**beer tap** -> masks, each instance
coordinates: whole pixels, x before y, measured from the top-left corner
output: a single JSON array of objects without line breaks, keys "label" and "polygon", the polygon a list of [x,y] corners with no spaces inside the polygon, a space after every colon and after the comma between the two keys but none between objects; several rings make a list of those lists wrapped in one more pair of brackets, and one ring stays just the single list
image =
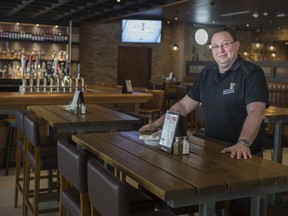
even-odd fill
[{"label": "beer tap", "polygon": [[29,80],[30,90],[30,92],[33,92],[34,82],[34,80],[32,76],[31,76]]},{"label": "beer tap", "polygon": [[24,53],[21,58],[22,73],[22,87],[21,92],[25,92],[26,90],[26,81],[24,73],[25,69],[26,61],[26,57]]},{"label": "beer tap", "polygon": [[56,58],[54,58],[54,71],[53,76],[56,77],[58,73],[57,71],[58,67],[58,59]]},{"label": "beer tap", "polygon": [[50,92],[53,92],[53,78],[54,77],[50,76],[49,81],[50,88]]},{"label": "beer tap", "polygon": [[43,78],[43,91],[46,92],[47,80],[45,76],[43,76],[42,80]]},{"label": "beer tap", "polygon": [[38,54],[36,57],[36,64],[35,62],[36,66],[35,70],[36,76],[36,87],[38,93],[40,90],[40,80],[38,72],[38,70],[40,59]]},{"label": "beer tap", "polygon": [[77,80],[76,78],[77,82],[76,80],[77,87],[76,88],[78,91],[79,79],[81,83],[81,88],[82,92],[85,92],[84,78],[82,77],[81,76],[80,64],[78,64],[78,69]]},{"label": "beer tap", "polygon": [[59,92],[60,90],[60,79],[58,74],[55,79],[56,79],[56,91]]},{"label": "beer tap", "polygon": [[31,65],[32,61],[31,54],[28,55],[28,59],[27,70],[28,76],[30,79],[31,73]]}]

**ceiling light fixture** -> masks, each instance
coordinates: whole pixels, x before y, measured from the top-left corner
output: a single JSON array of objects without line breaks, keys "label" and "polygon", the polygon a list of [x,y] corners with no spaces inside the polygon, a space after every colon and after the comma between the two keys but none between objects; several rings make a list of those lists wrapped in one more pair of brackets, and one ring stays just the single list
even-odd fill
[{"label": "ceiling light fixture", "polygon": [[275,15],[277,16],[275,17],[284,17],[288,16],[288,14],[284,13],[279,13]]},{"label": "ceiling light fixture", "polygon": [[258,12],[255,12],[251,15],[255,18],[258,18],[259,16]]},{"label": "ceiling light fixture", "polygon": [[222,17],[232,16],[245,14],[250,13],[252,12],[250,11],[237,11],[239,12],[235,12],[224,14],[219,15]]},{"label": "ceiling light fixture", "polygon": [[273,52],[276,50],[276,46],[275,46],[272,44],[268,44],[267,47],[268,51]]},{"label": "ceiling light fixture", "polygon": [[252,43],[252,45],[255,49],[259,49],[258,50],[263,48],[264,44],[263,43],[259,41],[256,41]]}]

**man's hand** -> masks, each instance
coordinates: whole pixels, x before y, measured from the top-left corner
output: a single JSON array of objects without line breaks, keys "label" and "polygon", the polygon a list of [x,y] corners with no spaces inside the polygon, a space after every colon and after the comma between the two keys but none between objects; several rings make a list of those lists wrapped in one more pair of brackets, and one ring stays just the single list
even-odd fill
[{"label": "man's hand", "polygon": [[245,159],[251,159],[252,157],[252,155],[249,147],[247,147],[239,143],[236,143],[235,145],[225,148],[220,152],[223,153],[231,153],[231,158],[234,158],[241,159],[243,155],[244,160]]},{"label": "man's hand", "polygon": [[138,131],[143,134],[148,133],[154,132],[157,131],[158,127],[157,127],[152,123],[148,124],[147,124],[141,127]]}]

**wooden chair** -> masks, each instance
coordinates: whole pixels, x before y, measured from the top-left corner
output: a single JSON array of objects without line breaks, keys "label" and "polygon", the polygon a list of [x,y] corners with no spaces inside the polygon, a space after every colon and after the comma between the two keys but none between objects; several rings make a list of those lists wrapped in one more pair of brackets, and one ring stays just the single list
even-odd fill
[{"label": "wooden chair", "polygon": [[166,210],[163,212],[153,212],[154,208],[150,209],[142,209],[138,207],[133,210],[131,209],[132,205],[135,205],[135,201],[139,196],[141,197],[146,196],[142,192],[124,182],[123,182],[102,166],[99,162],[94,159],[89,159],[87,168],[88,182],[88,193],[91,204],[92,214],[93,216],[97,215],[106,216],[117,216],[140,215],[144,216],[153,215],[158,216],[162,215],[169,216],[176,215],[171,212]]},{"label": "wooden chair", "polygon": [[[55,212],[58,211],[58,207],[55,207],[43,209],[39,209],[40,197],[44,199],[44,195],[46,198],[46,200],[52,196],[58,198],[59,196],[59,190],[58,175],[54,176],[50,175],[52,171],[58,169],[57,156],[57,144],[53,138],[54,137],[46,137],[40,136],[39,123],[29,114],[24,115],[24,130],[25,138],[26,156],[24,176],[24,204],[23,202],[24,214],[25,216],[28,214],[28,210],[30,210],[34,216],[45,213]],[[30,189],[31,171],[31,167],[34,172],[34,183],[33,202],[31,202],[29,194]],[[40,187],[40,179],[44,179],[48,179],[48,187]],[[40,172],[45,170],[50,172],[47,175]],[[55,182],[52,181],[56,178]]]},{"label": "wooden chair", "polygon": [[153,121],[160,117],[161,116],[163,112],[165,95],[164,90],[147,90],[146,93],[149,93],[153,95],[153,98],[146,102],[147,103],[142,103],[140,104],[139,113],[142,114],[147,114],[151,116],[151,120]]},{"label": "wooden chair", "polygon": [[90,215],[90,205],[88,197],[87,182],[87,158],[85,154],[80,152],[73,144],[63,139],[59,139],[57,143],[58,168],[60,175],[60,208],[59,215],[63,216],[68,214],[75,216],[83,216]]}]

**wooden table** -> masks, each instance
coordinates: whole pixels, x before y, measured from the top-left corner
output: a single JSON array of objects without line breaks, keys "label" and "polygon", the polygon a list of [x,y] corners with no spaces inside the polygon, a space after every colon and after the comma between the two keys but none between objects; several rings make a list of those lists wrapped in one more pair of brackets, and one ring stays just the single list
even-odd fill
[{"label": "wooden table", "polygon": [[27,109],[31,111],[37,115],[40,119],[44,119],[49,125],[50,132],[59,133],[65,132],[72,133],[76,133],[105,131],[128,130],[133,130],[133,125],[140,123],[140,119],[127,115],[123,113],[119,112],[94,104],[87,104],[87,113],[83,115],[79,114],[76,115],[68,111],[66,111],[63,105],[54,105],[32,106],[28,106]]},{"label": "wooden table", "polygon": [[282,153],[283,153],[282,149],[282,145],[283,123],[287,123],[288,121],[288,110],[287,108],[283,108],[272,106],[269,107],[269,108],[265,110],[265,122],[269,124],[274,124],[274,138],[273,157],[273,161],[275,161],[281,163],[282,161]]},{"label": "wooden table", "polygon": [[288,167],[278,163],[260,158],[255,156],[251,159],[247,160],[241,159],[239,160],[230,158],[230,154],[221,154],[220,152],[223,146],[194,136],[190,137],[190,154],[183,156],[176,156],[159,150],[155,147],[144,144],[142,140],[139,140],[139,133],[134,131],[122,132],[72,135],[72,138],[76,143],[133,179],[173,207],[177,207],[195,205],[199,205],[199,214],[202,216],[214,215],[216,202],[220,201],[246,197],[251,197],[251,215],[256,216],[265,216],[267,196],[270,193],[288,191]]}]

